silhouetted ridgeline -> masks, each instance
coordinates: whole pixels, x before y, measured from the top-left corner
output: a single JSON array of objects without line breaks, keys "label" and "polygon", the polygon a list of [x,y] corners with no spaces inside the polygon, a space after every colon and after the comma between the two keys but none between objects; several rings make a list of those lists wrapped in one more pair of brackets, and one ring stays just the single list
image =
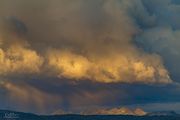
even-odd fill
[{"label": "silhouetted ridgeline", "polygon": [[4,110],[0,110],[0,120],[180,120],[180,115],[176,114],[170,115],[157,115],[155,114],[151,116],[145,115],[147,116],[139,116],[121,115],[51,115],[53,116],[38,115],[27,113],[17,112]]}]

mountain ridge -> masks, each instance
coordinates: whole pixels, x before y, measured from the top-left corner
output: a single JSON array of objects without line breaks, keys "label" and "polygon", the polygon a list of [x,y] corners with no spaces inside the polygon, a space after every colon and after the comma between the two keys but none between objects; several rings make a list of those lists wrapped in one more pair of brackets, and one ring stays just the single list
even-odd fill
[{"label": "mountain ridge", "polygon": [[164,111],[155,112],[151,112],[151,114],[151,115],[148,114],[143,116],[127,115],[89,115],[73,114],[55,115],[39,115],[31,113],[27,113],[14,111],[10,110],[0,110],[0,120],[34,120],[78,120],[85,120],[83,119],[90,120],[118,120],[125,120],[123,119],[130,120],[164,120],[178,120],[180,119],[180,115],[176,113],[173,111],[166,111],[165,113],[172,113],[174,113],[170,115],[168,114],[164,115],[166,114],[161,115],[153,114],[152,113],[164,113],[164,112]]},{"label": "mountain ridge", "polygon": [[172,111],[162,111],[150,112],[145,115],[147,116],[180,116],[180,114],[178,114],[174,111],[170,110]]}]

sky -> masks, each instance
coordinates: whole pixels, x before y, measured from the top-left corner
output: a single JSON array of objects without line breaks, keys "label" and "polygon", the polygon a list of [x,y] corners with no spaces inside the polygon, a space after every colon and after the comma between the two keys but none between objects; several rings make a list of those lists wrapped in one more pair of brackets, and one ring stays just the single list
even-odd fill
[{"label": "sky", "polygon": [[180,113],[180,40],[180,4],[179,0],[50,0],[31,0],[27,1],[21,0],[1,0],[0,3],[0,109],[6,109],[43,114],[50,114],[59,111],[76,113],[91,109],[91,110],[109,108],[116,110],[122,106],[135,107],[140,107],[147,111],[170,110],[174,110]]}]

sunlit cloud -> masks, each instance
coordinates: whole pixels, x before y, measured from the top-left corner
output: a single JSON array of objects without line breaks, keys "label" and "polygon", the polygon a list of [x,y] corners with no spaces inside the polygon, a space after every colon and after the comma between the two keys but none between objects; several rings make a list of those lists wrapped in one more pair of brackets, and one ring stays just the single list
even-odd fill
[{"label": "sunlit cloud", "polygon": [[[179,79],[178,69],[180,56],[179,51],[179,30],[180,26],[179,21],[179,4],[173,3],[173,0],[115,0],[111,1],[105,0],[68,0],[55,1],[43,0],[34,0],[28,1],[18,0],[12,3],[12,0],[2,0],[0,3],[0,92],[9,97],[13,105],[16,102],[20,104],[23,103],[21,106],[28,109],[33,105],[40,111],[47,107],[51,108],[47,104],[54,104],[58,107],[67,108],[88,106],[95,105],[101,105],[107,102],[116,99],[121,99],[120,104],[134,96],[130,95],[132,86],[126,90],[120,88],[113,90],[114,85],[136,85],[138,84],[146,86],[150,85],[154,86],[157,85],[174,85]],[[144,112],[138,108],[136,111],[118,108],[106,109],[95,111],[99,114],[110,114],[114,113],[118,114],[124,111],[131,114],[143,114]],[[142,94],[155,94],[153,90]],[[94,87],[88,87],[90,83]],[[101,94],[106,92],[106,96]],[[78,85],[80,88],[75,89]],[[100,83],[101,87],[98,86]]]}]

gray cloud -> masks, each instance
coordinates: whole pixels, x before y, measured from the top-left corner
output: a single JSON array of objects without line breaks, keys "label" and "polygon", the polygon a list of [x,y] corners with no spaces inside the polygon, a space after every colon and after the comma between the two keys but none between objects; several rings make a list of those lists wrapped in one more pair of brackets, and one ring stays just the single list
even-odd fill
[{"label": "gray cloud", "polygon": [[[168,1],[151,1],[151,2],[144,0],[145,7],[150,12],[143,15],[143,16],[147,18],[146,16],[150,15],[154,16],[155,20],[153,24],[155,26],[147,27],[148,24],[142,25],[142,31],[138,36],[137,34],[136,41],[137,45],[144,49],[146,51],[152,53],[157,53],[163,57],[164,62],[170,73],[172,78],[176,81],[179,82],[179,74],[178,70],[179,62],[178,62],[180,58],[179,56],[180,52],[179,45],[180,45],[179,38],[180,34],[179,29],[180,24],[179,19],[180,21],[180,15],[178,14],[180,10],[179,4],[176,3],[176,1],[166,0]],[[141,19],[139,23],[143,23],[143,19],[142,21]]]},{"label": "gray cloud", "polygon": [[[2,0],[0,6],[0,15],[1,19],[0,30],[0,65],[3,66],[0,70],[0,92],[3,98],[0,102],[3,103],[2,108],[9,108],[19,110],[49,113],[58,109],[79,111],[85,108],[105,106],[115,106],[142,103],[158,102],[179,101],[179,86],[165,85],[163,84],[172,83],[171,77],[178,82],[178,73],[177,69],[179,58],[179,18],[179,4],[170,0],[133,0],[116,0],[112,1],[104,0],[98,0],[94,1],[90,0],[55,0],[51,1],[47,0],[33,0],[29,1],[17,0],[13,1],[9,0]],[[168,97],[160,93],[165,91],[168,93]],[[159,86],[152,85],[157,82]],[[33,98],[29,99],[32,94]]]},{"label": "gray cloud", "polygon": [[[19,0],[14,6],[19,8],[16,10],[7,9],[8,7],[0,8],[8,15],[14,15],[18,18],[9,18],[9,24],[14,27],[7,28],[9,31],[4,33],[10,34],[11,38],[2,37],[2,46],[6,45],[3,41],[9,41],[9,39],[15,39],[14,41],[10,40],[9,45],[10,46],[7,50],[1,49],[2,59],[6,62],[2,62],[3,66],[10,60],[10,66],[14,66],[14,72],[24,68],[24,71],[37,72],[41,67],[45,71],[46,67],[55,76],[64,77],[69,79],[78,80],[88,79],[91,80],[108,83],[113,82],[125,82],[132,83],[136,82],[151,83],[168,83],[172,82],[168,72],[164,66],[160,56],[153,54],[148,54],[142,51],[132,44],[133,36],[139,32],[138,27],[134,24],[132,18],[126,13],[129,6],[125,4],[131,4],[130,1],[104,1],[100,0],[96,2],[79,0],[75,1],[52,1],[54,2],[43,1],[43,4],[33,1],[27,3]],[[24,23],[27,25],[28,33],[24,39],[24,43],[14,36],[11,31],[16,31],[18,33],[26,32],[26,27]],[[12,57],[25,59],[23,60],[11,60]],[[133,2],[135,5],[139,3],[138,0],[137,2]],[[4,3],[9,5],[8,1]],[[29,48],[25,47],[27,43]],[[18,50],[23,52],[19,54]],[[4,66],[3,68],[8,68],[8,66]],[[124,3],[126,7],[122,7]],[[17,48],[17,53],[14,52]],[[42,7],[44,9],[38,9]],[[17,65],[21,63],[21,66]],[[33,66],[28,66],[30,64]]]}]

